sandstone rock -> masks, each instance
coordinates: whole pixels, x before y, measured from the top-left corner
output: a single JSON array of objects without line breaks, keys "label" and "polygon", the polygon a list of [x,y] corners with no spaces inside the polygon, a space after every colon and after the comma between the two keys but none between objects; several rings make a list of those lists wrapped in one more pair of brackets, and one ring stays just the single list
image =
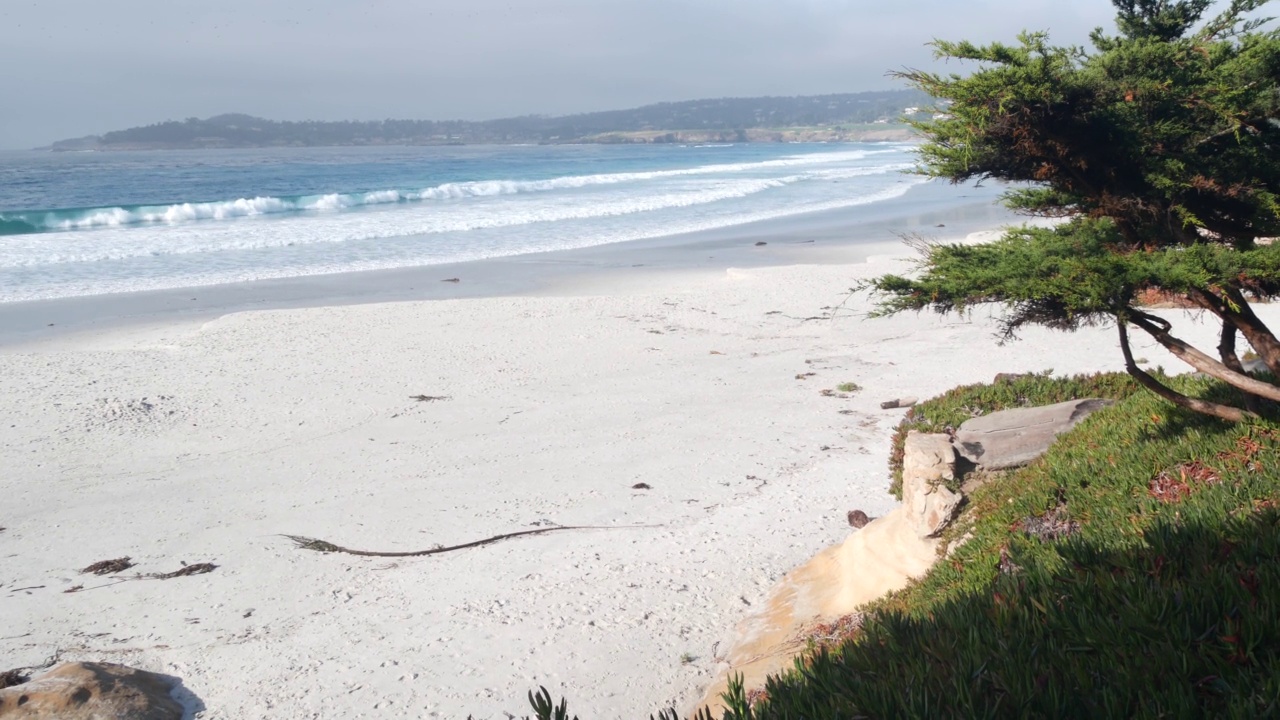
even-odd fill
[{"label": "sandstone rock", "polygon": [[1112,400],[1098,399],[1083,399],[1045,406],[1001,411],[967,421],[957,430],[954,445],[959,454],[984,469],[995,470],[1024,465],[1044,454],[1058,435],[1069,430],[1093,412],[1113,404]]},{"label": "sandstone rock", "polygon": [[0,718],[10,720],[182,720],[184,708],[171,697],[172,683],[163,676],[111,663],[63,663],[23,684],[0,690]]},{"label": "sandstone rock", "polygon": [[935,537],[951,523],[964,498],[946,487],[944,483],[955,478],[956,455],[948,436],[944,434],[923,434],[913,431],[908,434],[904,447],[903,474],[903,502],[908,521],[921,538]]}]

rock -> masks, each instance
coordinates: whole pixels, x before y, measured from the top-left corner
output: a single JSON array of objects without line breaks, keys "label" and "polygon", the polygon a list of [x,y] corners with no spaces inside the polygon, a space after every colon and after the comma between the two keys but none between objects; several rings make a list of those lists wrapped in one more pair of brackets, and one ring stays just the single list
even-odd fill
[{"label": "rock", "polygon": [[935,537],[948,527],[964,499],[962,495],[947,488],[944,483],[955,478],[956,456],[949,437],[944,434],[924,434],[913,431],[907,435],[904,447],[903,474],[903,503],[909,524],[921,538]]},{"label": "rock", "polygon": [[763,241],[757,241],[754,245],[758,247],[767,245],[767,242]]},{"label": "rock", "polygon": [[993,383],[1011,382],[1021,378],[1027,377],[1030,373],[999,373],[995,375]]},{"label": "rock", "polygon": [[850,510],[847,515],[847,519],[850,526],[856,529],[860,529],[866,526],[871,520],[864,511],[858,510]]},{"label": "rock", "polygon": [[110,663],[63,663],[23,684],[0,690],[0,719],[14,720],[181,720],[185,709],[170,696],[174,683],[160,675]]},{"label": "rock", "polygon": [[1084,399],[1044,406],[1000,411],[966,421],[956,432],[954,444],[960,455],[984,469],[995,470],[1024,465],[1044,454],[1058,435],[1069,430],[1093,412],[1113,404],[1112,400],[1098,399]]},{"label": "rock", "polygon": [[913,397],[904,397],[886,401],[880,403],[881,410],[882,409],[909,408],[917,404],[919,398]]}]

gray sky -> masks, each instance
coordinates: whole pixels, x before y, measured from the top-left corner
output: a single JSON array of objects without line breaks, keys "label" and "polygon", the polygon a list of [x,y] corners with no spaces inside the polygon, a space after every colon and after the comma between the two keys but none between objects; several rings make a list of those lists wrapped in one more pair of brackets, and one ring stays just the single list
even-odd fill
[{"label": "gray sky", "polygon": [[895,87],[885,70],[930,64],[929,39],[1011,40],[1019,29],[1047,29],[1062,44],[1083,43],[1093,26],[1111,26],[1112,8],[1108,0],[387,0],[285,2],[269,0],[0,0],[0,60],[6,101],[0,116],[0,148],[19,148],[170,119],[238,111],[275,119],[483,119],[533,113],[554,114],[623,108],[660,101],[729,96],[821,94]]}]

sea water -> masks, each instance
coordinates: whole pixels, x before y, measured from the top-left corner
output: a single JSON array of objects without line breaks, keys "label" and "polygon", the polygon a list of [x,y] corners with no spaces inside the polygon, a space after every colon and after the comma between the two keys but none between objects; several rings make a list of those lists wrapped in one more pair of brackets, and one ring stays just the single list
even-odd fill
[{"label": "sea water", "polygon": [[0,302],[66,297],[437,264],[591,246],[719,228],[802,213],[883,202],[901,196],[923,179],[908,172],[914,165],[913,145],[809,144],[299,148],[233,150],[61,153],[0,153]]}]

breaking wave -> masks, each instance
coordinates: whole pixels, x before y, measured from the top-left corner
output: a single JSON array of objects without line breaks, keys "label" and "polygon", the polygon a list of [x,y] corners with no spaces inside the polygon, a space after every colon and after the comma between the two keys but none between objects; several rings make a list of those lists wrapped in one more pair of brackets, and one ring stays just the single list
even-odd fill
[{"label": "breaking wave", "polygon": [[[578,189],[700,175],[744,173],[775,168],[799,168],[862,160],[866,156],[896,151],[888,149],[800,155],[749,163],[716,164],[680,169],[567,176],[536,180],[485,180],[445,183],[422,189],[388,189],[351,193],[337,193],[276,197],[258,197],[169,204],[17,211],[0,213],[0,235],[11,235],[149,225],[176,225],[201,221],[222,221],[268,215],[332,212],[366,207]],[[868,172],[875,174],[901,171],[905,165],[869,167]]]}]

